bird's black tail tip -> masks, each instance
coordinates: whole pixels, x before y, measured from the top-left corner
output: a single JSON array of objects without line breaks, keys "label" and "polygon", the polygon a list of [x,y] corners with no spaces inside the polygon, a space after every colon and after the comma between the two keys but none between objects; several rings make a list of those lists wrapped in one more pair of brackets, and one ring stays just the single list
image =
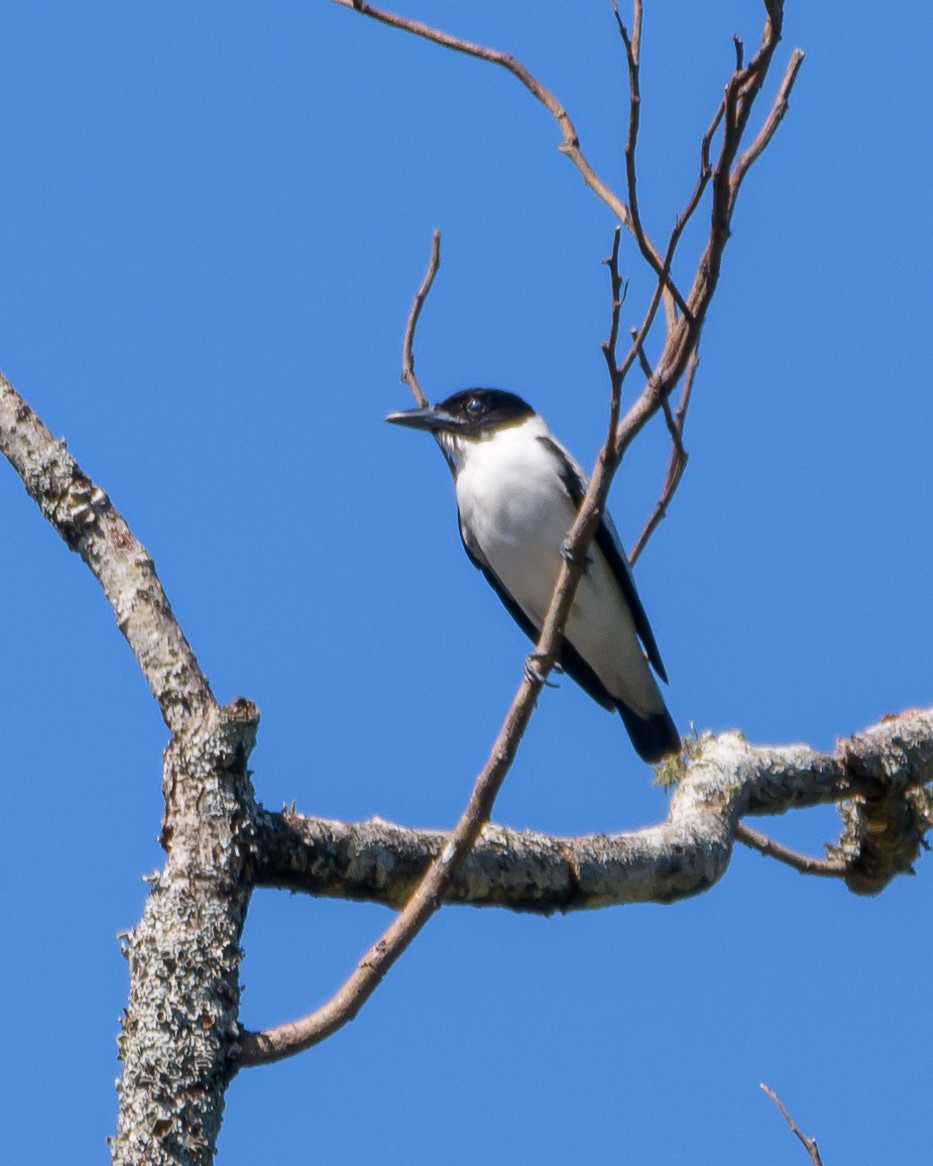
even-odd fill
[{"label": "bird's black tail tip", "polygon": [[617,707],[635,749],[641,759],[650,764],[656,764],[666,757],[679,752],[681,748],[681,738],[671,717],[666,708],[661,712],[644,719],[622,702],[617,702]]}]

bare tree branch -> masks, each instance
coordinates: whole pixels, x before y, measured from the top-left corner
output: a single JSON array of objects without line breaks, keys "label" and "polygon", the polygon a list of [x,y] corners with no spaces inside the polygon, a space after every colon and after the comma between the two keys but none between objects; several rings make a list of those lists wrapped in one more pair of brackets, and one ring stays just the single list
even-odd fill
[{"label": "bare tree branch", "polygon": [[[897,874],[907,872],[922,850],[924,834],[933,824],[933,782],[933,709],[903,713],[838,743],[832,754],[821,754],[801,745],[776,748],[751,746],[737,732],[700,738],[672,796],[666,823],[637,831],[566,838],[489,825],[447,891],[447,901],[545,914],[640,902],[669,903],[705,891],[726,872],[734,839],[761,838],[740,819],[847,800],[864,806],[885,795],[914,810],[902,818],[898,835],[889,829],[888,846],[899,849],[899,859],[882,870],[874,864],[867,831],[860,846],[847,846],[839,875],[854,894],[878,894]],[[257,827],[256,884],[326,896],[374,901],[397,907],[406,902],[429,863],[442,852],[450,837],[446,832],[405,828],[376,819],[360,824],[333,822],[288,812],[261,815]]]},{"label": "bare tree branch", "polygon": [[[762,86],[781,35],[783,8],[779,0],[766,0],[767,13],[761,46],[752,61],[745,67],[737,44],[737,68],[726,87],[724,98],[704,136],[701,146],[700,175],[684,212],[675,223],[668,243],[666,263],[671,264],[687,221],[695,211],[709,182],[713,191],[709,236],[696,270],[685,313],[668,332],[662,350],[643,391],[621,422],[615,439],[620,458],[647,422],[665,407],[665,402],[684,374],[696,362],[703,324],[717,284],[739,186],[750,165],[762,153],[755,143],[770,141],[788,106],[789,95],[803,56],[796,51],[761,133],[743,157],[733,183],[732,168],[755,100]],[[680,438],[692,387],[692,377],[687,378],[679,406],[680,424],[666,411],[673,438],[679,428],[661,498],[637,543],[638,554],[662,517],[683,473],[686,457]],[[713,135],[721,124],[722,130],[719,153],[715,167],[709,166],[709,153]]]},{"label": "bare tree branch", "polygon": [[485,47],[447,33],[423,23],[375,7],[360,0],[333,0],[339,5],[356,11],[377,21],[426,39],[447,48],[502,67],[512,74],[552,115],[560,128],[562,139],[559,149],[577,168],[585,183],[612,212],[627,230],[632,230],[631,216],[628,209],[618,196],[598,177],[582,151],[576,129],[568,113],[554,95],[515,58],[506,52]]},{"label": "bare tree branch", "polygon": [[[557,99],[515,58],[353,0],[335,0],[359,13],[508,70],[552,114],[561,130],[561,147],[589,186],[633,236],[657,280],[648,306],[621,361],[617,351],[624,286],[618,270],[619,230],[609,259],[612,299],[609,338],[602,346],[612,381],[608,431],[585,498],[563,548],[563,561],[539,641],[464,812],[452,833],[410,830],[374,820],[359,827],[257,809],[246,765],[258,727],[258,710],[245,699],[220,709],[176,621],[149,558],[103,491],[92,483],[7,382],[0,377],[0,445],[44,514],[96,575],[173,734],[164,762],[166,867],[155,878],[142,921],[126,938],[132,988],[120,1046],[125,1068],[114,1163],[211,1162],[227,1083],[238,1067],[277,1060],[316,1043],[352,1019],[435,910],[446,900],[545,913],[645,901],[668,902],[704,891],[724,875],[736,839],[808,873],[841,877],[855,893],[876,894],[896,875],[911,871],[933,817],[933,709],[887,719],[822,755],[802,746],[756,749],[735,733],[702,740],[664,768],[677,782],[667,822],[636,832],[569,839],[518,832],[488,824],[492,806],[550,670],[613,475],[628,445],[658,411],[665,416],[673,447],[660,499],[633,551],[634,560],[664,514],[687,464],[683,433],[706,315],[716,287],[739,188],[786,113],[803,54],[793,52],[776,96],[756,138],[742,151],[744,133],[782,34],[783,4],[768,0],[760,47],[748,65],[736,39],[736,66],[701,143],[699,176],[662,257],[642,226],[637,197],[636,151],[640,120],[641,0],[635,0],[631,35],[616,14],[628,61],[630,104],[625,154],[627,205],[596,175],[582,151],[572,120]],[[302,1020],[254,1034],[238,1030],[240,935],[254,884],[384,902],[402,910],[330,1002]],[[805,858],[750,829],[740,819],[828,801],[839,803],[845,831],[827,861]],[[670,270],[685,227],[710,187],[710,230],[686,297],[675,287]],[[414,370],[414,332],[439,264],[439,234],[435,231],[429,268],[411,306],[403,340],[402,377],[420,404],[426,403]],[[620,421],[623,382],[636,360],[645,376],[645,388]],[[644,350],[662,301],[667,311],[667,335],[653,367]],[[815,1141],[800,1133],[771,1089],[764,1088],[819,1166]],[[677,409],[669,398],[683,378]]]},{"label": "bare tree branch", "polygon": [[760,1087],[765,1094],[770,1097],[780,1111],[790,1128],[807,1150],[812,1166],[822,1166],[822,1161],[817,1146],[816,1139],[809,1137],[802,1132],[790,1116],[775,1092],[763,1082]]},{"label": "bare tree branch", "polygon": [[730,182],[733,204],[748,169],[758,158],[770,142],[789,107],[789,96],[804,58],[803,52],[796,48],[792,53],[786,69],[784,77],[769,114],[761,130],[753,142],[737,161]]},{"label": "bare tree branch", "polygon": [[[648,238],[641,222],[637,193],[636,147],[640,121],[641,96],[640,89],[640,66],[639,62],[643,11],[641,0],[633,0],[633,31],[630,37],[621,18],[616,1],[613,0],[613,9],[618,29],[625,48],[630,92],[628,128],[624,151],[628,204],[631,221],[631,231],[642,255],[658,277],[662,271],[662,260],[657,250]],[[687,316],[691,312],[668,271],[665,277],[665,292],[670,293],[667,302],[667,331],[672,331],[677,321],[676,309]]]},{"label": "bare tree branch", "polygon": [[686,416],[699,363],[699,357],[695,348],[689,362],[676,411],[672,414],[668,399],[663,400],[662,406],[672,443],[670,458],[665,478],[658,501],[641,532],[629,556],[631,564],[635,564],[655,529],[666,516],[668,506],[682,479],[689,456],[683,444],[683,432]]},{"label": "bare tree branch", "polygon": [[6,456],[42,512],[70,549],[78,553],[98,580],[114,612],[116,620],[158,702],[167,726],[176,733],[216,705],[208,683],[176,620],[155,571],[152,558],[131,532],[104,490],[92,482],[67,451],[65,441],[57,441],[12,386],[0,374],[0,451]]},{"label": "bare tree branch", "polygon": [[736,840],[766,856],[771,857],[791,867],[801,873],[820,877],[843,878],[846,873],[846,861],[841,857],[826,859],[819,859],[800,854],[759,832],[754,830],[745,823],[739,823],[736,829]]},{"label": "bare tree branch", "polygon": [[425,407],[428,402],[422,391],[415,373],[413,346],[415,331],[421,311],[432,286],[440,264],[440,248],[441,232],[435,229],[432,236],[432,249],[428,267],[421,285],[415,295],[407,322],[404,330],[401,379],[409,388],[419,407]]}]

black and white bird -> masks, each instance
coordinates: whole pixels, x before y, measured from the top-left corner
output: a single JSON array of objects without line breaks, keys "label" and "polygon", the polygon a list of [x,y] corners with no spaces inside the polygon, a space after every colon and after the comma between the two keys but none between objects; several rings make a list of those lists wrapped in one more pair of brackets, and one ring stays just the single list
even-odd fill
[{"label": "black and white bird", "polygon": [[[518,395],[497,389],[479,388],[460,391],[438,405],[392,413],[385,420],[434,434],[453,473],[462,542],[472,563],[481,570],[519,626],[536,642],[550,602],[561,561],[561,549],[587,488],[586,475],[568,452],[554,439],[541,417]],[[601,706],[619,711],[637,753],[651,764],[680,749],[680,739],[651,669],[668,682],[656,642],[635,587],[631,570],[610,516],[605,513],[597,530],[564,633],[559,665]]]}]

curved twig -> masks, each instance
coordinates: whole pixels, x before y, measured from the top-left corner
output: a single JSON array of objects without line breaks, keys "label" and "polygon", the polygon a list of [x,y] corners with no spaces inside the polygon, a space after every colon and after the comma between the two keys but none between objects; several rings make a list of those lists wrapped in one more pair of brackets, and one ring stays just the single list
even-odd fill
[{"label": "curved twig", "polygon": [[360,0],[332,0],[336,4],[356,11],[377,21],[428,40],[447,48],[499,66],[507,70],[551,113],[558,125],[562,136],[560,150],[577,168],[586,184],[612,212],[627,230],[632,231],[632,222],[629,210],[619,197],[596,174],[580,147],[577,131],[568,113],[558,100],[525,66],[509,53],[487,47],[459,38],[423,23],[375,7]]},{"label": "curved twig", "polygon": [[432,247],[428,267],[422,282],[414,297],[405,328],[403,338],[401,380],[407,384],[419,407],[425,407],[428,402],[422,391],[415,373],[413,346],[415,331],[421,312],[440,266],[440,248],[441,234],[439,230],[435,230],[432,235]]}]

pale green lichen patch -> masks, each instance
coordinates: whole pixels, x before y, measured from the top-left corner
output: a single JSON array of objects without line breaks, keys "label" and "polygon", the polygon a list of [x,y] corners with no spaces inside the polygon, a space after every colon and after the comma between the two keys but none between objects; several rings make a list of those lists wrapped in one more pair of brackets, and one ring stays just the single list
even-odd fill
[{"label": "pale green lichen patch", "polygon": [[700,735],[691,721],[689,734],[681,740],[681,751],[677,754],[668,757],[654,767],[653,785],[669,790],[673,789],[684,777],[690,764],[698,758],[706,741],[713,738],[707,731]]}]

